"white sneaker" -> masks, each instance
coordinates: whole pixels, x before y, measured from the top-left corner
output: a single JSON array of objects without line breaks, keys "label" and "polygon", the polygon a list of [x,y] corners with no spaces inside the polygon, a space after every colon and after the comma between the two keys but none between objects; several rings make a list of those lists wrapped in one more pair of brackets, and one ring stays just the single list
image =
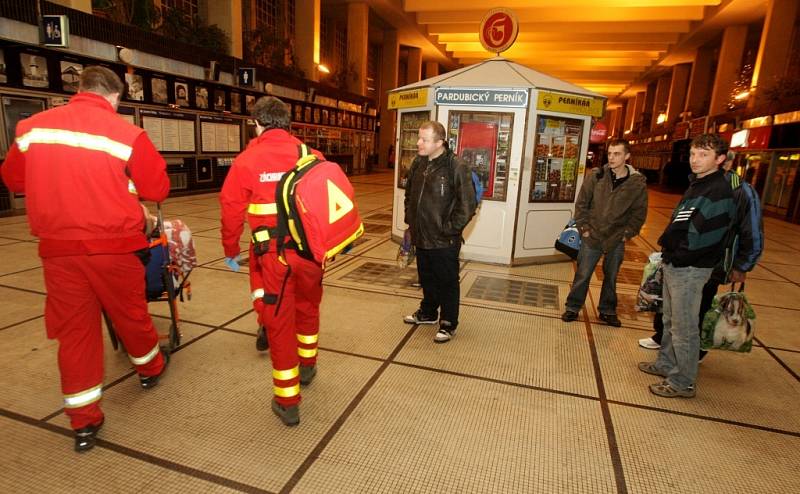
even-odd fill
[{"label": "white sneaker", "polygon": [[454,335],[455,329],[451,326],[449,322],[445,321],[441,321],[440,326],[434,338],[434,343],[444,343],[450,341]]},{"label": "white sneaker", "polygon": [[640,346],[647,349],[660,349],[661,345],[655,341],[654,341],[652,337],[647,338],[639,339],[638,342],[639,346]]}]

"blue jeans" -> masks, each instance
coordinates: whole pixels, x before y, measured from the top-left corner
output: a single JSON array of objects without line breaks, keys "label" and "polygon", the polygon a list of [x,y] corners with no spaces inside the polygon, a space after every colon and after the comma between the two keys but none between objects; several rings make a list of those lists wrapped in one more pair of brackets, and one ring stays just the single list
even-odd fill
[{"label": "blue jeans", "polygon": [[[572,286],[565,305],[567,310],[577,312],[583,307],[587,295],[592,274],[603,253],[602,249],[591,247],[584,240],[581,244],[577,260],[578,267],[573,280]],[[598,308],[600,314],[615,315],[617,305],[616,280],[624,255],[624,242],[619,242],[615,247],[605,254],[603,261],[603,271],[604,275]]]},{"label": "blue jeans", "polygon": [[703,287],[709,279],[713,268],[675,267],[664,263],[663,268],[664,277],[663,294],[663,317],[664,331],[658,356],[654,366],[660,371],[667,375],[666,380],[675,388],[683,390],[695,384],[698,370],[698,354],[700,343],[698,324]]}]

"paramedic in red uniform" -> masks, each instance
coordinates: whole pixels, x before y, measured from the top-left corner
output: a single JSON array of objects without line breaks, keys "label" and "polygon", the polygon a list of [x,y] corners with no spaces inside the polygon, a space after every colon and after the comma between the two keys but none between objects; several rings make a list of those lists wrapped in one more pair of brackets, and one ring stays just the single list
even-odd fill
[{"label": "paramedic in red uniform", "polygon": [[139,199],[160,201],[168,197],[169,185],[165,163],[141,128],[128,123],[115,113],[124,86],[115,73],[104,67],[88,67],[81,73],[79,91],[68,104],[35,115],[18,123],[15,140],[0,171],[9,190],[26,195],[27,215],[32,234],[38,237],[46,287],[45,323],[48,337],[59,341],[58,359],[65,410],[75,431],[75,450],[81,452],[92,448],[105,416],[99,407],[103,384],[103,335],[101,325],[101,309],[108,314],[138,373],[142,388],[154,387],[165,368],[168,357],[159,347],[157,334],[147,310],[145,294],[145,268],[135,252],[149,247],[143,231],[145,221]]},{"label": "paramedic in red uniform", "polygon": [[[308,385],[316,374],[317,345],[319,326],[319,306],[322,295],[322,268],[314,262],[299,256],[287,236],[288,246],[281,257],[276,251],[275,229],[277,225],[276,188],[283,174],[293,169],[300,155],[299,146],[301,142],[289,134],[290,114],[286,105],[276,97],[263,97],[256,102],[251,115],[255,119],[257,136],[235,160],[226,178],[220,194],[222,229],[222,240],[227,263],[234,271],[238,270],[239,243],[245,216],[252,232],[258,232],[268,248],[268,252],[256,257],[261,276],[251,276],[251,298],[260,321],[266,328],[271,357],[274,397],[271,408],[287,426],[299,424],[300,384]],[[253,240],[249,251],[253,255]],[[318,151],[313,151],[319,157],[324,158]]]}]

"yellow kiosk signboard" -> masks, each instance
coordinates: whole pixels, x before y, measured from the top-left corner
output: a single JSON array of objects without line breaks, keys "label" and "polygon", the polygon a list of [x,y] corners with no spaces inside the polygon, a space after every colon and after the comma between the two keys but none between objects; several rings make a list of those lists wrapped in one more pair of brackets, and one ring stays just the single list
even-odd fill
[{"label": "yellow kiosk signboard", "polygon": [[596,98],[572,94],[540,90],[538,96],[537,109],[541,110],[581,115],[593,116],[599,118],[603,116],[605,100]]},{"label": "yellow kiosk signboard", "polygon": [[426,106],[428,101],[428,88],[420,88],[411,90],[397,92],[389,94],[388,109],[393,110],[403,108],[408,108]]}]

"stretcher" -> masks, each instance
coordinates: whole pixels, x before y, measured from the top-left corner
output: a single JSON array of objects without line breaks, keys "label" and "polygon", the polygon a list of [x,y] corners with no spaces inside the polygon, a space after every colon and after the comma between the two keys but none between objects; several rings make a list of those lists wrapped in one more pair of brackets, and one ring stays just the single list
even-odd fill
[{"label": "stretcher", "polygon": [[[169,305],[171,321],[168,334],[158,336],[168,340],[166,347],[171,353],[179,346],[181,340],[179,311],[177,301],[191,300],[191,285],[189,277],[197,262],[190,231],[181,220],[164,221],[160,204],[157,204],[156,225],[149,237],[149,258],[146,265],[146,298],[148,302],[165,302]],[[121,345],[111,322],[105,311],[103,314],[114,351]]]}]

